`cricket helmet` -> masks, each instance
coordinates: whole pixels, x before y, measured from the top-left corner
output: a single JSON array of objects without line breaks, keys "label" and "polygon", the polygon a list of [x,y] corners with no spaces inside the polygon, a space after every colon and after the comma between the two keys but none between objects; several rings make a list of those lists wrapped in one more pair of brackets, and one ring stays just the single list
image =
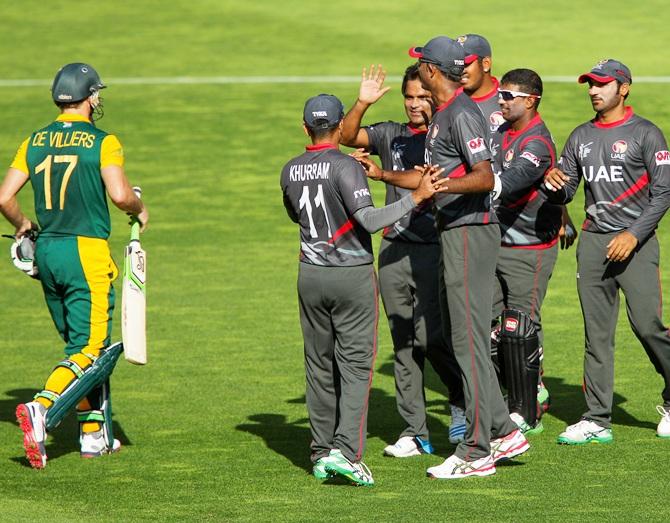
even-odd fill
[{"label": "cricket helmet", "polygon": [[51,90],[54,102],[59,103],[66,103],[82,101],[98,91],[106,87],[102,82],[98,74],[92,66],[84,63],[71,63],[64,66],[59,70],[54,79]]}]

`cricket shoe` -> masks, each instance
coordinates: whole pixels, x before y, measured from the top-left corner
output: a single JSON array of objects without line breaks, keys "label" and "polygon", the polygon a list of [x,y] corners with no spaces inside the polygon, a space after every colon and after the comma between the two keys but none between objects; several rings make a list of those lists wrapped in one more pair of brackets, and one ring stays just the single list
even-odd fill
[{"label": "cricket shoe", "polygon": [[385,447],[383,453],[387,456],[401,458],[416,456],[423,454],[432,454],[434,450],[429,440],[424,440],[417,436],[411,437],[409,436],[405,436],[400,438],[395,444]]},{"label": "cricket shoe", "polygon": [[464,409],[454,405],[450,405],[451,415],[451,422],[449,426],[448,437],[450,444],[457,444],[464,441],[466,429],[466,421]]},{"label": "cricket shoe", "polygon": [[531,447],[529,443],[520,429],[518,429],[505,436],[493,439],[490,443],[491,451],[491,457],[495,463],[511,459],[524,453]]},{"label": "cricket shoe", "polygon": [[538,420],[534,426],[532,426],[526,422],[524,418],[517,412],[510,413],[510,417],[520,430],[524,434],[532,435],[533,434],[537,434],[543,432],[543,425],[541,420]]},{"label": "cricket shoe", "polygon": [[343,455],[339,449],[331,449],[329,455],[318,459],[314,464],[312,472],[314,477],[319,480],[324,480],[333,477],[335,473],[328,472],[326,469],[326,464],[342,459],[343,459]]},{"label": "cricket shoe", "polygon": [[[342,453],[331,461],[326,462],[325,467],[325,471],[332,474],[336,474],[344,477],[357,486],[374,486],[374,481],[371,472],[367,466],[362,462],[350,462]],[[330,456],[332,456],[332,450]]]},{"label": "cricket shoe", "polygon": [[541,380],[538,386],[537,399],[540,406],[542,413],[546,413],[549,410],[551,403],[550,395],[548,390]]},{"label": "cricket shoe", "polygon": [[581,421],[567,427],[565,431],[560,434],[557,439],[557,443],[569,445],[580,445],[590,443],[609,443],[613,441],[612,429],[605,428],[590,420],[582,419]]},{"label": "cricket shoe", "polygon": [[427,476],[434,479],[459,479],[469,477],[481,477],[495,474],[496,470],[495,463],[491,455],[489,455],[474,461],[465,461],[455,455],[453,455],[448,458],[440,465],[428,468],[427,471]]},{"label": "cricket shoe", "polygon": [[80,456],[83,458],[96,458],[108,454],[114,453],[119,451],[121,447],[120,441],[116,439],[113,440],[112,448],[110,449],[106,443],[102,431],[97,431],[90,433],[82,433],[80,436]]},{"label": "cricket shoe", "polygon": [[45,443],[47,435],[45,425],[46,408],[38,402],[33,401],[23,404],[19,404],[16,409],[16,419],[24,435],[23,440],[23,444],[26,456],[31,466],[36,469],[41,469],[46,466],[47,458],[45,447]]},{"label": "cricket shoe", "polygon": [[670,407],[659,406],[657,408],[658,413],[662,416],[660,421],[657,427],[657,436],[663,438],[670,438]]}]

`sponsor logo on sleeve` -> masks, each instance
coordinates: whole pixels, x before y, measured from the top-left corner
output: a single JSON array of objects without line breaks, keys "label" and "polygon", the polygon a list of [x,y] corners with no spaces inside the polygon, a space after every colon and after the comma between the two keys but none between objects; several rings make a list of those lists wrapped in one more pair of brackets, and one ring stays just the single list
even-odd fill
[{"label": "sponsor logo on sleeve", "polygon": [[656,160],[656,165],[660,166],[661,165],[670,165],[670,152],[666,150],[662,150],[664,151],[660,151],[656,152],[655,156]]},{"label": "sponsor logo on sleeve", "polygon": [[354,191],[354,198],[356,199],[364,197],[370,197],[370,194],[369,189],[366,188]]},{"label": "sponsor logo on sleeve", "polygon": [[538,168],[542,160],[535,155],[529,151],[525,151],[519,156],[529,161]]},{"label": "sponsor logo on sleeve", "polygon": [[471,139],[466,142],[468,148],[471,154],[475,154],[486,150],[486,145],[485,140],[481,137],[476,137]]}]

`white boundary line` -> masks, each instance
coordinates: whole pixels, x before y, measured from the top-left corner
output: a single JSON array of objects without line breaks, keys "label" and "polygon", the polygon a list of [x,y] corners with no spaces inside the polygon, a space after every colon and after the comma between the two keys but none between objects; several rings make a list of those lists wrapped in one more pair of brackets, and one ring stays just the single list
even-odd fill
[{"label": "white boundary line", "polygon": [[[186,76],[175,76],[173,77],[142,77],[108,78],[104,80],[107,85],[205,85],[228,84],[306,84],[329,83],[356,84],[360,82],[361,76],[216,76],[208,77]],[[53,80],[37,79],[0,79],[0,87],[50,87]],[[670,83],[670,76],[642,76],[634,78],[634,83],[650,83],[661,84]],[[576,83],[577,75],[572,76],[547,76],[542,79],[546,83]],[[391,82],[401,82],[401,76],[388,76],[387,80]]]}]

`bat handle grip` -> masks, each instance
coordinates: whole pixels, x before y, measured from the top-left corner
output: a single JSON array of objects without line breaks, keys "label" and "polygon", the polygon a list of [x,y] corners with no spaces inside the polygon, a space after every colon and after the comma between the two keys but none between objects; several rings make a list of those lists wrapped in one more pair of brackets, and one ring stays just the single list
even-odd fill
[{"label": "bat handle grip", "polygon": [[[140,224],[139,220],[134,216],[131,220],[131,240],[139,240],[140,230]],[[132,189],[138,198],[141,198],[142,193],[142,189],[138,186],[134,186]]]}]

